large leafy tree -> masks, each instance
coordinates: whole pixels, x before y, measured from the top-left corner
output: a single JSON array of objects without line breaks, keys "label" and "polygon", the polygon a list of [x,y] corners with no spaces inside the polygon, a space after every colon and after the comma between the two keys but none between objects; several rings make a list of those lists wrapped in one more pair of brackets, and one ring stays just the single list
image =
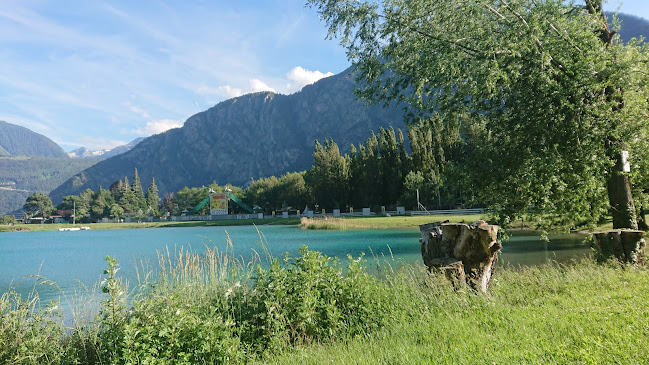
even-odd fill
[{"label": "large leafy tree", "polygon": [[518,214],[544,212],[566,221],[595,220],[608,212],[612,213],[615,227],[637,227],[628,174],[623,171],[622,151],[627,150],[636,159],[644,150],[649,99],[648,47],[638,41],[622,44],[608,25],[600,0],[585,0],[579,3],[562,0],[386,0],[380,3],[352,0],[310,0],[328,26],[330,36],[338,37],[357,68],[356,75],[363,85],[360,95],[371,101],[380,102],[395,100],[408,103],[413,120],[425,119],[437,112],[448,125],[460,121],[465,151],[460,165],[464,168],[464,180],[482,199],[493,206],[504,222]]},{"label": "large leafy tree", "polygon": [[27,198],[23,208],[27,213],[33,216],[39,216],[44,218],[48,218],[55,209],[50,198],[46,195],[39,192],[35,192]]}]

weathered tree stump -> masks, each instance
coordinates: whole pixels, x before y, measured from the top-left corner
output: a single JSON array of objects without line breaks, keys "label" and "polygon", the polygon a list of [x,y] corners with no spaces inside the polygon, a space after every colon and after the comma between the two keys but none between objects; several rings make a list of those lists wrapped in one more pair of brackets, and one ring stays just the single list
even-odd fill
[{"label": "weathered tree stump", "polygon": [[449,223],[446,221],[420,225],[422,257],[425,265],[431,270],[441,270],[456,286],[460,283],[465,283],[477,291],[486,292],[490,284],[499,252],[502,246],[497,240],[498,225],[474,224],[470,225]]},{"label": "weathered tree stump", "polygon": [[610,230],[612,231],[597,232],[593,233],[593,245],[597,254],[598,261],[604,261],[612,257],[614,257],[623,262],[633,263],[634,264],[644,262],[645,258],[645,251],[646,243],[643,237],[644,232],[639,230]]}]

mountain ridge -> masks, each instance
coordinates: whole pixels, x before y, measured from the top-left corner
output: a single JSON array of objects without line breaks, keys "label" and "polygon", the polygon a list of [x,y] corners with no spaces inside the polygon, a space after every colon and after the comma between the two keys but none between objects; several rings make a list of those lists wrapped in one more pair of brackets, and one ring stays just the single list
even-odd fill
[{"label": "mountain ridge", "polygon": [[99,187],[108,188],[113,182],[126,176],[131,176],[136,167],[143,184],[148,184],[154,176],[160,193],[175,192],[186,186],[201,186],[215,181],[220,184],[230,183],[241,186],[252,179],[308,169],[312,165],[314,141],[332,137],[343,150],[348,150],[350,144],[364,141],[371,130],[376,130],[380,127],[403,128],[403,110],[394,106],[386,110],[380,106],[367,105],[356,99],[354,92],[356,88],[351,67],[340,74],[324,78],[294,94],[286,95],[269,92],[252,93],[223,101],[204,111],[191,116],[182,127],[149,137],[126,153],[104,160],[74,176],[49,194],[55,203],[62,200],[62,196],[76,194],[88,188],[95,190]]},{"label": "mountain ridge", "polygon": [[27,128],[0,120],[0,157],[19,156],[34,156],[68,158],[68,156],[59,145],[44,135],[34,132]]}]

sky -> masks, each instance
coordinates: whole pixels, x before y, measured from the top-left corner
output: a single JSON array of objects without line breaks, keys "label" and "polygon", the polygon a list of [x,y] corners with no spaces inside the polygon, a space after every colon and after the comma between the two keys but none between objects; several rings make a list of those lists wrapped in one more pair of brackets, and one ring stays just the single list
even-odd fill
[{"label": "sky", "polygon": [[[326,40],[327,30],[314,9],[306,8],[303,0],[241,0],[237,1],[205,0],[170,1],[154,0],[72,1],[22,0],[0,2],[0,120],[23,126],[52,139],[68,151],[81,146],[96,150],[116,147],[139,137],[152,135],[182,125],[187,118],[224,100],[247,93],[266,90],[284,94],[291,94],[323,77],[341,72],[350,65],[343,49],[336,40]],[[649,19],[648,0],[625,0],[619,10]],[[617,10],[620,0],[611,0],[606,9]]]}]

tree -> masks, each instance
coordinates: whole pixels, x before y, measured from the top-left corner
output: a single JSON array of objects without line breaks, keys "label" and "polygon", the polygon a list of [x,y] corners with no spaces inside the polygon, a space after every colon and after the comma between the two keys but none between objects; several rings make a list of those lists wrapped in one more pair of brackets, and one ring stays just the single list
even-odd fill
[{"label": "tree", "polygon": [[164,211],[170,214],[174,214],[175,208],[176,207],[175,200],[175,196],[173,192],[168,192],[170,193],[165,194],[164,198],[162,202],[162,207]]},{"label": "tree", "polygon": [[17,222],[14,215],[3,215],[5,216],[0,216],[0,224],[7,225],[11,224],[15,224]]},{"label": "tree", "polygon": [[123,214],[124,212],[123,208],[119,205],[115,203],[110,208],[110,216],[114,218],[117,222]]},{"label": "tree", "polygon": [[339,208],[348,201],[349,166],[349,162],[345,157],[341,155],[337,144],[330,138],[325,140],[324,147],[317,141],[315,142],[314,159],[314,165],[305,177],[307,184],[312,187],[314,196],[317,204],[326,209]]},{"label": "tree", "polygon": [[152,216],[159,216],[159,206],[160,198],[158,194],[158,190],[157,186],[155,182],[155,178],[152,178],[152,181],[147,190],[145,198],[147,203],[148,208],[147,211],[151,213]]},{"label": "tree", "polygon": [[119,205],[123,208],[125,212],[132,212],[137,210],[136,199],[133,190],[130,185],[127,177],[125,177],[123,183],[118,185],[118,192],[117,197],[118,195],[117,201]]},{"label": "tree", "polygon": [[23,208],[26,212],[32,216],[39,216],[43,218],[48,218],[55,209],[50,198],[46,195],[39,192],[35,192],[27,198]]},{"label": "tree", "polygon": [[642,147],[647,142],[646,119],[649,106],[648,74],[649,47],[634,40],[624,45],[609,27],[600,0],[585,0],[582,6],[561,0],[410,0],[387,0],[380,4],[351,0],[310,0],[309,4],[316,7],[329,28],[329,36],[339,36],[349,57],[356,65],[356,76],[364,86],[359,95],[372,102],[407,101],[411,120],[425,120],[435,112],[443,119],[443,134],[462,116],[463,154],[457,161],[470,185],[479,187],[475,192],[488,202],[504,222],[518,215],[544,213],[566,224],[581,220],[597,220],[608,211],[612,214],[614,227],[636,228],[635,212],[628,174],[622,171],[622,150],[628,150],[634,157],[646,153]]},{"label": "tree", "polygon": [[111,214],[110,209],[116,202],[110,190],[107,190],[100,187],[98,191],[93,194],[89,212],[92,219],[96,221],[100,220],[102,218],[107,217]]},{"label": "tree", "polygon": [[135,211],[140,210],[147,210],[148,206],[148,203],[145,197],[140,178],[136,167],[134,170],[133,182],[131,186],[132,191],[133,195],[133,203]]}]

